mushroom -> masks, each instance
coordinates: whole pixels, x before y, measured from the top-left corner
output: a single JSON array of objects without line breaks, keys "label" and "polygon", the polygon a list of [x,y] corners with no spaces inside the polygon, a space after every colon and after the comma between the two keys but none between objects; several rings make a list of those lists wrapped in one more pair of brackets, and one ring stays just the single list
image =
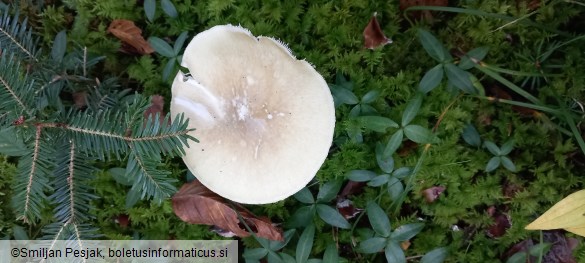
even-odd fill
[{"label": "mushroom", "polygon": [[187,47],[182,59],[182,66],[188,69],[190,73],[178,72],[172,85],[171,115],[175,117],[182,112],[189,120],[189,128],[196,128],[191,134],[201,142],[190,145],[183,159],[188,168],[200,182],[214,192],[230,200],[247,204],[264,204],[280,201],[298,192],[314,177],[326,158],[332,141],[335,119],[333,99],[325,80],[308,62],[296,59],[282,42],[268,37],[256,37],[248,30],[238,26],[220,25],[211,28],[195,36]]}]

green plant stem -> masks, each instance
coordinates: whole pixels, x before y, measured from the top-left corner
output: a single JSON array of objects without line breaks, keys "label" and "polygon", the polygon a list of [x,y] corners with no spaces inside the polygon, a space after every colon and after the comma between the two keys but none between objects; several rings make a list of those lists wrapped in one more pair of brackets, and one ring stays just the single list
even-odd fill
[{"label": "green plant stem", "polygon": [[[543,255],[543,250],[542,248],[539,252],[539,257],[537,263],[542,263]],[[540,232],[539,244],[543,244],[543,232],[542,230],[538,231]],[[529,254],[528,256],[530,256]]]},{"label": "green plant stem", "polygon": [[484,64],[483,66],[489,69],[499,73],[507,74],[516,76],[535,77],[558,77],[563,75],[561,74],[547,74],[535,73],[518,71],[506,69],[498,67],[491,65]]},{"label": "green plant stem", "polygon": [[475,64],[475,68],[481,71],[485,74],[493,78],[503,84],[510,89],[528,100],[534,104],[541,105],[540,101],[535,97],[532,95],[508,80],[504,78],[496,72],[493,71],[488,68],[485,63],[478,63],[480,64]]},{"label": "green plant stem", "polygon": [[511,100],[503,99],[487,96],[474,96],[478,98],[486,100],[491,101],[499,102],[511,105],[527,108],[536,110],[556,115],[561,113],[561,111],[545,106],[538,105]]}]

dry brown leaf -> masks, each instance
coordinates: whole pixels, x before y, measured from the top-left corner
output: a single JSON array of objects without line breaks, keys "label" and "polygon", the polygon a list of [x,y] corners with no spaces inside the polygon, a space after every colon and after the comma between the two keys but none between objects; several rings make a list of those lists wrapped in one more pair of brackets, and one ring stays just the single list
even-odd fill
[{"label": "dry brown leaf", "polygon": [[[142,55],[146,54],[150,54],[154,52],[154,50],[147,41],[143,38],[141,29],[136,26],[133,21],[121,19],[117,19],[112,21],[112,22],[108,28],[108,32],[111,33],[123,42],[123,51],[130,53],[137,53]],[[128,45],[134,49],[134,50],[124,46],[124,44]]]},{"label": "dry brown leaf", "polygon": [[344,198],[338,198],[336,206],[341,215],[346,219],[351,219],[353,218],[361,212],[363,211],[363,209],[357,208],[354,206],[352,201],[348,199]]},{"label": "dry brown leaf", "polygon": [[165,117],[165,113],[163,112],[164,104],[164,97],[163,97],[159,95],[153,95],[151,99],[151,104],[144,113],[145,123],[148,118],[149,115],[152,115],[154,117],[158,112],[159,116],[159,121],[162,123]]},{"label": "dry brown leaf", "polygon": [[72,94],[72,98],[75,106],[79,109],[84,108],[87,104],[87,95],[88,95],[87,91],[78,91],[80,92],[75,92]]},{"label": "dry brown leaf", "polygon": [[340,198],[344,198],[350,195],[356,195],[363,192],[366,185],[366,183],[362,182],[348,181],[338,196]]},{"label": "dry brown leaf", "polygon": [[282,230],[272,224],[268,218],[257,217],[243,207],[238,205],[233,205],[237,211],[227,204],[225,199],[214,193],[201,184],[198,180],[186,184],[172,197],[173,209],[176,215],[183,221],[193,224],[199,224],[214,225],[227,231],[230,231],[240,237],[246,237],[250,235],[243,224],[238,218],[238,213],[241,215],[245,222],[256,235],[263,238],[272,240],[283,241],[283,237]]},{"label": "dry brown leaf", "polygon": [[374,13],[371,19],[368,24],[365,28],[363,32],[364,40],[364,44],[365,48],[373,49],[393,42],[384,35],[376,18],[376,13]]},{"label": "dry brown leaf", "polygon": [[507,214],[501,213],[497,213],[496,211],[496,213],[493,217],[494,221],[495,221],[493,225],[492,225],[488,228],[487,233],[489,237],[495,238],[503,236],[512,225],[511,220],[511,219]]}]

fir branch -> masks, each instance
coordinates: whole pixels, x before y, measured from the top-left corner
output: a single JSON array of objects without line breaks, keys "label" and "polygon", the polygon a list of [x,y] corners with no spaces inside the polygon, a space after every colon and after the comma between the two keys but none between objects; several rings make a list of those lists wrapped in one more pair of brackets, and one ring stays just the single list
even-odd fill
[{"label": "fir branch", "polygon": [[142,189],[142,199],[152,197],[155,201],[159,203],[166,198],[171,196],[177,189],[172,185],[177,180],[166,177],[171,173],[168,171],[158,170],[156,166],[160,165],[160,159],[148,159],[136,154],[135,149],[131,147],[132,152],[130,154],[127,166],[127,169],[129,176],[134,182],[130,192],[136,192],[136,189]]},{"label": "fir branch", "polygon": [[21,23],[18,22],[19,17],[18,13],[11,17],[7,9],[1,10],[2,16],[0,19],[0,49],[6,50],[34,60],[35,62],[39,61],[36,54],[38,51],[36,48],[36,40],[32,36],[32,30],[27,28],[27,18]]},{"label": "fir branch", "polygon": [[88,213],[91,201],[98,198],[91,194],[91,189],[88,184],[95,169],[89,164],[89,160],[78,151],[75,143],[62,140],[61,146],[58,149],[56,161],[57,165],[54,172],[55,192],[49,197],[56,206],[54,211],[56,219],[60,222],[75,222],[73,223],[83,222],[89,219]]},{"label": "fir branch", "polygon": [[0,55],[0,110],[6,111],[14,109],[19,109],[12,114],[16,115],[20,115],[25,111],[30,117],[34,112],[34,103],[32,103],[34,97],[30,95],[34,89],[34,81],[29,79],[28,75],[22,76],[22,72],[20,66],[20,62],[17,61],[14,56],[5,52]]},{"label": "fir branch", "polygon": [[41,135],[42,127],[37,124],[36,129],[33,149],[31,153],[20,158],[18,167],[19,172],[16,177],[14,189],[16,194],[13,199],[13,205],[18,219],[27,222],[31,222],[40,217],[43,203],[46,198],[44,192],[51,189],[48,183],[48,176],[52,163],[50,159],[52,155],[48,144],[41,140]]}]

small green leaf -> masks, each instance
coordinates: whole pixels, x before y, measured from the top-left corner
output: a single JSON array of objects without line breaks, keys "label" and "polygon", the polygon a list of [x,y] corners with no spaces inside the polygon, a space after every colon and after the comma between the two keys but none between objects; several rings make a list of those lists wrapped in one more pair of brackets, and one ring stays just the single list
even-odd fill
[{"label": "small green leaf", "polygon": [[413,223],[409,224],[403,225],[395,229],[392,233],[390,237],[390,239],[397,241],[406,241],[411,239],[415,236],[424,228],[424,224],[422,223]]},{"label": "small green leaf", "polygon": [[327,246],[327,247],[324,253],[323,258],[323,263],[339,263],[339,258],[337,248],[335,244],[331,243]]},{"label": "small green leaf", "polygon": [[501,156],[500,159],[502,165],[508,170],[512,172],[515,172],[516,170],[516,168],[513,162],[509,158],[505,156]]},{"label": "small green leaf", "polygon": [[356,118],[362,114],[362,110],[361,112],[362,105],[361,104],[357,104],[350,110],[349,115],[350,118]]},{"label": "small green leaf", "polygon": [[408,176],[411,172],[411,168],[407,167],[402,167],[397,169],[391,174],[395,177],[399,179],[402,179]]},{"label": "small green leaf", "polygon": [[391,177],[388,181],[388,186],[387,190],[390,196],[390,199],[394,201],[394,200],[398,200],[398,199],[404,191],[404,187],[401,181],[395,177]]},{"label": "small green leaf", "polygon": [[484,147],[486,147],[490,153],[491,153],[496,156],[498,156],[502,155],[500,148],[492,142],[490,141],[485,141],[484,143]]},{"label": "small green leaf", "polygon": [[359,252],[368,254],[377,253],[381,251],[386,245],[386,238],[378,237],[373,237],[363,241],[359,243],[358,250]]},{"label": "small green leaf", "polygon": [[343,88],[347,89],[348,90],[352,90],[353,88],[353,83],[345,78],[345,77],[342,73],[338,72],[336,74],[336,84]]},{"label": "small green leaf", "polygon": [[172,18],[176,18],[178,15],[176,8],[170,0],[162,0],[161,3],[162,8],[165,13]]},{"label": "small green leaf", "polygon": [[53,44],[51,54],[52,59],[57,62],[61,62],[63,59],[65,55],[67,46],[67,38],[66,31],[62,29],[56,36],[53,42]]},{"label": "small green leaf", "polygon": [[422,103],[422,96],[419,92],[412,100],[410,100],[405,109],[402,116],[401,126],[404,127],[407,125],[415,118],[419,111]]},{"label": "small green leaf", "polygon": [[385,117],[379,116],[359,116],[358,119],[366,129],[372,130],[378,132],[384,132],[389,128],[398,128],[399,126],[397,123],[390,119]]},{"label": "small green leaf", "polygon": [[163,81],[167,81],[171,75],[172,74],[174,67],[175,69],[176,58],[172,58],[168,60],[167,63],[164,68],[162,75]]},{"label": "small green leaf", "polygon": [[471,81],[470,74],[451,63],[447,63],[445,66],[445,71],[449,82],[456,87],[461,90],[469,94],[477,94],[477,91],[473,85],[473,82]]},{"label": "small green leaf", "polygon": [[388,237],[391,231],[391,227],[390,222],[386,214],[378,204],[370,200],[367,205],[366,210],[370,223],[374,231],[379,235],[383,237]]},{"label": "small green leaf", "polygon": [[317,212],[320,218],[325,222],[333,226],[346,229],[349,229],[351,226],[343,216],[335,209],[329,206],[322,204],[318,204],[317,207]]},{"label": "small green leaf", "polygon": [[384,156],[392,156],[402,143],[403,137],[403,131],[401,128],[400,130],[396,131],[390,139],[384,150]]},{"label": "small green leaf", "polygon": [[279,252],[278,254],[282,260],[282,263],[296,263],[296,259],[292,256],[288,254],[283,252]]},{"label": "small green leaf", "polygon": [[268,263],[283,263],[283,259],[281,257],[277,252],[269,250],[266,258]]},{"label": "small green leaf", "polygon": [[243,254],[242,255],[243,258],[253,260],[259,260],[263,258],[268,254],[268,250],[264,248],[256,248],[252,249],[246,248]]},{"label": "small green leaf", "polygon": [[303,227],[312,222],[313,218],[315,214],[315,207],[316,206],[313,205],[309,206],[305,206],[298,209],[296,211],[287,221],[286,225],[291,228]]},{"label": "small green leaf", "polygon": [[390,173],[393,171],[394,167],[394,160],[391,155],[389,156],[384,156],[384,147],[380,142],[376,143],[376,148],[375,150],[377,163],[381,170],[385,172],[386,173]]},{"label": "small green leaf", "polygon": [[155,0],[144,0],[144,8],[145,14],[147,18],[150,22],[152,22],[154,18],[156,10],[156,4]]},{"label": "small green leaf", "polygon": [[535,256],[539,256],[542,252],[542,255],[546,255],[546,254],[550,249],[552,245],[552,243],[548,243],[544,242],[546,243],[541,243],[537,244],[530,248],[529,253],[530,255]]},{"label": "small green leaf", "polygon": [[188,31],[183,31],[176,40],[174,44],[173,49],[175,56],[179,56],[185,41],[188,37]]},{"label": "small green leaf", "polygon": [[365,104],[370,103],[375,101],[379,95],[379,92],[376,90],[371,90],[362,97],[361,102]]},{"label": "small green leaf", "polygon": [[10,126],[0,131],[0,154],[11,156],[23,156],[29,152],[21,138],[17,134],[15,126]]},{"label": "small green leaf", "polygon": [[340,189],[343,183],[339,180],[332,180],[322,185],[319,190],[317,197],[317,201],[320,202],[324,203],[329,202],[335,198]]},{"label": "small green leaf", "polygon": [[185,177],[186,182],[191,182],[195,180],[196,179],[197,179],[193,173],[189,170],[188,170]]},{"label": "small green leaf", "polygon": [[498,168],[500,165],[501,160],[499,156],[493,156],[488,162],[485,169],[487,173],[488,172],[491,172]]},{"label": "small green leaf", "polygon": [[361,109],[360,113],[361,111],[360,115],[367,116],[375,116],[379,115],[378,111],[373,107],[367,104],[360,104]]},{"label": "small green leaf", "polygon": [[445,62],[453,59],[449,53],[440,42],[437,38],[436,38],[430,33],[424,30],[420,29],[419,28],[418,33],[419,39],[423,47],[430,56],[434,59],[439,62]]},{"label": "small green leaf", "polygon": [[165,41],[157,37],[149,37],[148,40],[149,43],[156,52],[165,57],[171,58],[175,57],[175,53],[172,47]]},{"label": "small green leaf", "polygon": [[513,150],[514,146],[514,140],[509,140],[501,146],[500,155],[507,155]]},{"label": "small green leaf", "polygon": [[312,249],[315,232],[315,228],[313,224],[311,224],[306,227],[301,235],[297,244],[296,253],[296,261],[300,263],[301,262],[306,262],[309,256]]},{"label": "small green leaf", "polygon": [[388,174],[384,174],[376,177],[375,177],[366,184],[369,186],[374,187],[378,187],[387,183],[390,177]]},{"label": "small green leaf", "polygon": [[478,47],[468,52],[465,56],[461,58],[459,65],[459,68],[466,70],[470,69],[474,67],[476,63],[484,59],[484,58],[487,54],[489,48],[485,47]]},{"label": "small green leaf", "polygon": [[276,251],[281,249],[287,245],[290,241],[294,235],[296,231],[295,229],[290,229],[285,232],[284,233],[284,241],[281,241],[269,240],[269,249],[273,251]]},{"label": "small green leaf", "polygon": [[444,73],[443,66],[442,64],[439,64],[427,71],[419,83],[418,90],[419,91],[423,93],[427,93],[436,88],[441,82],[443,78]]},{"label": "small green leaf", "polygon": [[370,180],[374,178],[377,174],[371,171],[367,170],[353,170],[346,173],[346,176],[349,180],[357,182],[365,182]]},{"label": "small green leaf", "polygon": [[353,92],[347,89],[341,87],[333,86],[332,85],[331,90],[332,94],[335,100],[339,102],[340,103],[352,105],[360,103],[359,102],[358,98],[353,94]]},{"label": "small green leaf", "polygon": [[313,195],[307,187],[305,187],[299,191],[293,196],[299,201],[306,204],[313,204],[315,201]]},{"label": "small green leaf", "polygon": [[506,263],[526,263],[527,261],[527,252],[525,251],[519,251],[507,259]]},{"label": "small green leaf", "polygon": [[409,125],[404,128],[404,133],[408,139],[412,141],[420,144],[424,143],[428,143],[432,141],[433,137],[432,132],[426,128],[423,127],[419,125]]},{"label": "small green leaf", "polygon": [[442,263],[446,258],[448,254],[448,252],[446,248],[442,247],[441,248],[437,248],[425,254],[421,259],[420,263]]},{"label": "small green leaf", "polygon": [[481,144],[481,139],[479,134],[475,127],[470,123],[468,123],[464,128],[462,135],[463,138],[465,142],[472,146],[479,147]]},{"label": "small green leaf", "polygon": [[385,249],[385,255],[388,263],[406,263],[406,258],[404,252],[400,246],[397,242],[389,241]]}]

